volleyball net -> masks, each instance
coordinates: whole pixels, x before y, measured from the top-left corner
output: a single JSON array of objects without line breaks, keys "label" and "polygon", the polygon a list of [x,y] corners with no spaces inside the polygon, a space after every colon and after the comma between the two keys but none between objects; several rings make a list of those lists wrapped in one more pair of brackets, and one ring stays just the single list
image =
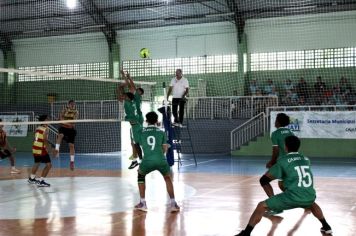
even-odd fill
[{"label": "volleyball net", "polygon": [[[15,69],[0,68],[0,71],[8,80],[1,97],[0,116],[2,120],[2,124],[9,137],[22,137],[13,139],[19,151],[26,151],[30,152],[35,130],[40,124],[48,124],[50,129],[49,141],[54,145],[60,124],[71,123],[75,124],[77,132],[76,152],[80,153],[91,153],[112,152],[121,151],[120,147],[121,123],[124,119],[124,113],[123,104],[117,100],[118,87],[125,81],[107,78],[93,77],[87,77],[76,75],[70,75],[55,73],[44,71],[34,71]],[[152,100],[152,92],[155,88],[155,82],[134,81],[136,86],[144,89],[143,100],[148,102]],[[78,117],[74,120],[60,120],[60,114],[67,107],[70,100],[75,101],[75,108],[78,112]],[[44,122],[37,121],[40,115],[48,115],[49,120]],[[68,151],[66,145],[63,145],[63,151]]]}]

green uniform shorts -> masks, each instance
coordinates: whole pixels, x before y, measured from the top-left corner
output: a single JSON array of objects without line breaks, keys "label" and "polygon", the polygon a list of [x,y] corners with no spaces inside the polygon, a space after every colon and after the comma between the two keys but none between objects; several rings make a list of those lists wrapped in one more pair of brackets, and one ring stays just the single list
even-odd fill
[{"label": "green uniform shorts", "polygon": [[131,140],[135,143],[139,143],[141,132],[142,134],[142,125],[140,124],[132,124],[131,127]]},{"label": "green uniform shorts", "polygon": [[288,194],[284,193],[280,193],[271,197],[265,201],[269,209],[275,211],[280,211],[297,208],[309,208],[314,203],[315,199],[311,201],[304,201],[306,202],[297,201],[293,200]]},{"label": "green uniform shorts", "polygon": [[162,159],[162,161],[145,161],[144,158],[139,167],[139,172],[144,175],[146,175],[153,171],[157,170],[164,176],[168,175],[170,172],[170,168],[166,160]]}]

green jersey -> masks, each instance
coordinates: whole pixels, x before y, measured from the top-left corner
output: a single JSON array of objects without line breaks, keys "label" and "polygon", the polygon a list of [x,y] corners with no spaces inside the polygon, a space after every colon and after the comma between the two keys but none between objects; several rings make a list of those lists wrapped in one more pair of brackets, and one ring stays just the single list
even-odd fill
[{"label": "green jersey", "polygon": [[125,100],[124,105],[125,117],[125,121],[134,122],[132,123],[137,123],[138,121],[138,116],[137,111],[136,104],[134,100],[130,101],[131,100]]},{"label": "green jersey", "polygon": [[140,142],[139,142],[142,147],[144,155],[143,161],[160,161],[165,160],[165,157],[162,149],[162,145],[167,143],[167,141],[165,133],[157,127],[153,126],[147,126],[149,127],[143,129],[140,138]]},{"label": "green jersey", "polygon": [[277,179],[282,179],[285,189],[284,193],[292,200],[298,202],[307,202],[314,201],[316,197],[316,193],[313,184],[313,175],[311,169],[310,161],[308,158],[297,152],[291,152],[284,156],[283,158],[279,158],[276,164],[271,167],[268,172],[270,174]]},{"label": "green jersey", "polygon": [[142,113],[141,107],[142,101],[142,97],[137,91],[134,95],[134,99],[136,106],[137,112],[139,123],[143,124],[144,119]]},{"label": "green jersey", "polygon": [[271,137],[272,142],[273,146],[278,146],[279,150],[279,153],[278,158],[279,158],[286,155],[285,146],[284,141],[286,137],[290,136],[294,136],[294,134],[289,128],[281,127],[276,130],[272,132]]}]

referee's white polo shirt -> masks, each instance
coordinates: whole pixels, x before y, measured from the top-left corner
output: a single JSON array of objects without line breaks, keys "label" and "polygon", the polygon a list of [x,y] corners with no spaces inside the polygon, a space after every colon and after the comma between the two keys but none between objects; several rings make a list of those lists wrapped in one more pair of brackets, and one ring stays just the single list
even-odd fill
[{"label": "referee's white polo shirt", "polygon": [[186,88],[189,88],[189,84],[188,80],[184,77],[183,77],[179,80],[174,77],[171,81],[170,85],[172,88],[172,94],[173,98],[182,98],[186,90]]}]

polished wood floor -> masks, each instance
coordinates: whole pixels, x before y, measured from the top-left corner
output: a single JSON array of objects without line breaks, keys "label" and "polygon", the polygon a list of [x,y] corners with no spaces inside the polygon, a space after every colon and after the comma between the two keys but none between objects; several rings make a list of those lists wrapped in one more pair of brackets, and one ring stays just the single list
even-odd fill
[{"label": "polished wood floor", "polygon": [[[176,198],[182,209],[179,213],[170,213],[167,204],[167,197],[161,176],[156,172],[147,177],[147,203],[149,208],[147,213],[133,210],[133,206],[139,199],[136,184],[136,171],[120,170],[77,169],[73,172],[65,168],[56,168],[51,171],[48,181],[53,185],[49,188],[38,188],[27,183],[29,167],[21,167],[22,173],[18,175],[10,175],[7,168],[3,164],[0,170],[0,235],[9,236],[33,235],[37,236],[56,235],[74,236],[105,235],[134,236],[156,236],[165,235],[174,236],[233,235],[244,228],[256,204],[266,197],[258,182],[259,175],[247,175],[235,173],[214,173],[174,171],[174,182],[176,189]],[[318,196],[317,201],[320,205],[336,236],[356,236],[356,178],[324,177],[315,177],[316,187]],[[293,236],[306,236],[323,235],[319,232],[320,224],[311,214],[306,213],[301,209],[294,209],[270,218],[264,218],[251,234],[255,236]]]}]

